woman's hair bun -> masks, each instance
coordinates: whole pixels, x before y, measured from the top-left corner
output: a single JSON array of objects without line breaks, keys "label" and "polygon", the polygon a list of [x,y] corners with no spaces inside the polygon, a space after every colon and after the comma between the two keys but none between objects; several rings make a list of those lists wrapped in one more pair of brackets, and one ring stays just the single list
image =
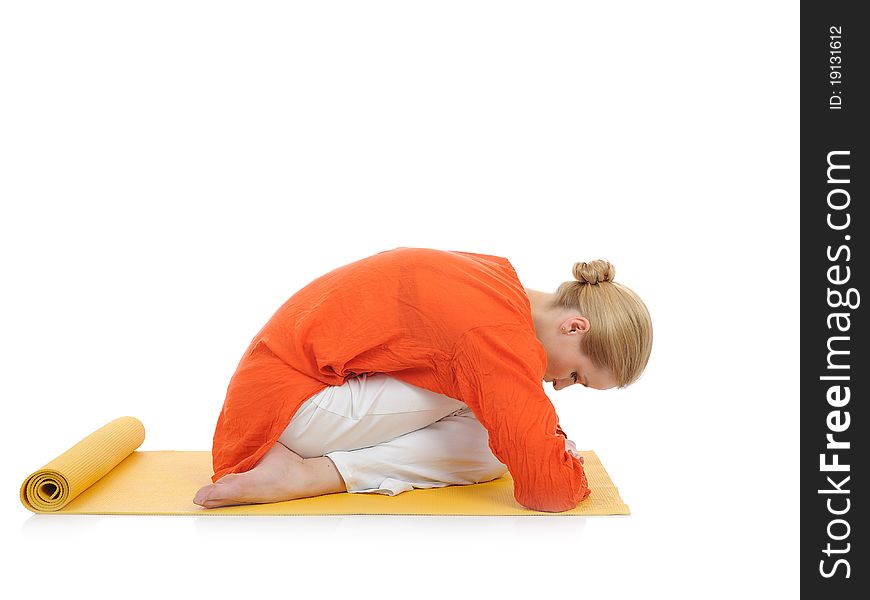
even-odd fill
[{"label": "woman's hair bun", "polygon": [[603,259],[599,259],[588,262],[579,262],[574,264],[573,269],[573,274],[576,280],[582,283],[595,284],[612,281],[615,275],[615,269],[611,263]]}]

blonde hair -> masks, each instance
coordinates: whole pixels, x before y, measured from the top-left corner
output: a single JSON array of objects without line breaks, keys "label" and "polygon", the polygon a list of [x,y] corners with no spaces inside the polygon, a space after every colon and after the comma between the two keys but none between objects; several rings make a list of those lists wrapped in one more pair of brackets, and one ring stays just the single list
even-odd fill
[{"label": "blonde hair", "polygon": [[573,273],[575,280],[562,283],[555,292],[553,306],[576,311],[590,321],[590,329],[582,339],[581,348],[595,366],[607,369],[616,379],[618,388],[624,388],[638,379],[646,367],[652,348],[652,322],[646,306],[632,290],[613,281],[615,270],[612,264],[605,260],[595,260],[588,263],[580,262],[574,264]]}]

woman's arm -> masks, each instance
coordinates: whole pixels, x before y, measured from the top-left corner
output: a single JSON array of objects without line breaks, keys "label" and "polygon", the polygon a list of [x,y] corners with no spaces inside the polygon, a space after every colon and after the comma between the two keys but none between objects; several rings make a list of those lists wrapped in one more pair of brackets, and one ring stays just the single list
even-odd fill
[{"label": "woman's arm", "polygon": [[514,494],[518,503],[535,510],[558,512],[572,509],[590,493],[582,464],[567,448],[566,437],[557,433],[558,417],[541,384],[546,359],[535,339],[521,327],[513,325],[478,327],[466,333],[457,345],[453,365],[461,400],[466,403],[489,433],[489,443],[494,455],[509,468],[514,482]]}]

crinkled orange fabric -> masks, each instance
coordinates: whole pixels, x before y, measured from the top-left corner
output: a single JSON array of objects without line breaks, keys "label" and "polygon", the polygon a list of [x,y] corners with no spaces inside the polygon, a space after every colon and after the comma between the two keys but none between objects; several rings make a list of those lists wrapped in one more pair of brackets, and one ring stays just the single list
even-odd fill
[{"label": "crinkled orange fabric", "polygon": [[232,378],[216,428],[213,447],[214,482],[226,474],[250,471],[276,441],[304,401],[327,386],[342,385],[347,379],[366,373],[385,373],[406,382],[465,402],[488,432],[490,449],[512,474],[516,501],[533,510],[557,512],[572,509],[590,493],[582,464],[566,451],[556,412],[541,384],[546,367],[546,351],[536,338],[529,301],[513,267],[506,258],[463,252],[398,247],[336,269],[305,286],[284,303],[251,342]]}]

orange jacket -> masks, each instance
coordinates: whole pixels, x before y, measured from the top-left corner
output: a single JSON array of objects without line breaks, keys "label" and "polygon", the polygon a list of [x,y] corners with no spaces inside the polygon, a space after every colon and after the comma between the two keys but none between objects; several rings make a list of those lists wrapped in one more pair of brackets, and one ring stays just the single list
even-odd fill
[{"label": "orange jacket", "polygon": [[385,373],[410,384],[463,401],[487,430],[492,453],[507,466],[513,478],[516,501],[530,509],[556,512],[572,509],[590,493],[582,464],[565,450],[564,434],[558,426],[558,417],[542,386],[547,354],[535,335],[529,300],[508,259],[487,255],[401,247],[340,267],[313,281],[285,302],[252,341],[233,376],[216,427],[213,446],[214,482],[226,474],[249,471],[278,439],[301,404],[313,394],[364,373]]}]

